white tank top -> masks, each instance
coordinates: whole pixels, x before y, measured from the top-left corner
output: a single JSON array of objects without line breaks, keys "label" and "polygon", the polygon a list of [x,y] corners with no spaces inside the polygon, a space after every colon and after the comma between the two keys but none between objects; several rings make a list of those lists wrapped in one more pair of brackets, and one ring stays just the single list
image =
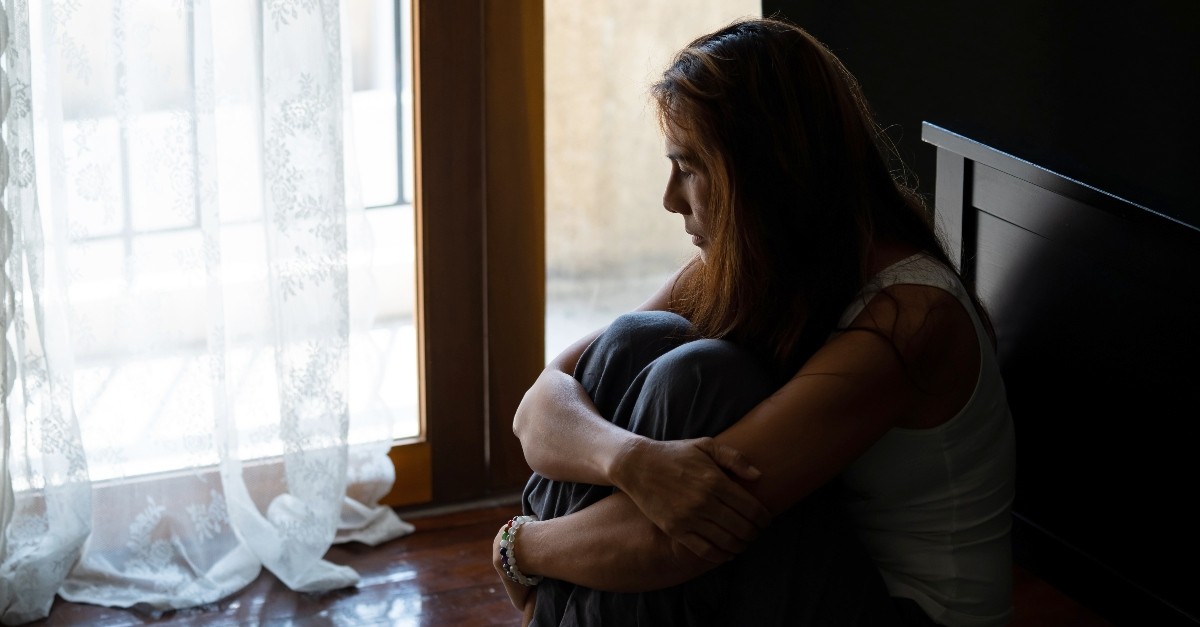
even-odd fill
[{"label": "white tank top", "polygon": [[949,626],[986,626],[1007,624],[1011,618],[1012,564],[1011,541],[1011,509],[1014,493],[1014,434],[1006,393],[989,337],[965,290],[954,273],[934,259],[917,254],[890,266],[871,280],[843,315],[840,326],[848,326],[878,291],[895,284],[913,284],[937,287],[955,295],[972,318],[980,346],[981,366],[974,393],[958,414],[938,427],[926,429],[893,428],[844,472],[845,506],[868,552],[876,560],[891,595],[914,599],[936,622]]}]

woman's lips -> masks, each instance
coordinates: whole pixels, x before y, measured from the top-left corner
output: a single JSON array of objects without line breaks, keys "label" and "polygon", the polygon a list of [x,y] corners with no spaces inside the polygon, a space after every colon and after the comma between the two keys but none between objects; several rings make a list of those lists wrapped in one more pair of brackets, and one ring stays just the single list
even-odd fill
[{"label": "woman's lips", "polygon": [[704,239],[701,235],[691,234],[692,242],[694,246],[700,246],[704,241]]}]

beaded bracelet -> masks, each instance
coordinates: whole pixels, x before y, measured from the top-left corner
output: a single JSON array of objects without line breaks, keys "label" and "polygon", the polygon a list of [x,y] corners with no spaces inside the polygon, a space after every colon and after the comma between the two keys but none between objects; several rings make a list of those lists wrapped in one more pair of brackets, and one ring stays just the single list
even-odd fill
[{"label": "beaded bracelet", "polygon": [[500,552],[504,572],[515,582],[525,586],[535,586],[542,580],[541,576],[528,577],[521,573],[517,565],[515,549],[517,533],[520,527],[528,522],[537,520],[536,516],[516,516],[509,520],[503,528],[500,544]]}]

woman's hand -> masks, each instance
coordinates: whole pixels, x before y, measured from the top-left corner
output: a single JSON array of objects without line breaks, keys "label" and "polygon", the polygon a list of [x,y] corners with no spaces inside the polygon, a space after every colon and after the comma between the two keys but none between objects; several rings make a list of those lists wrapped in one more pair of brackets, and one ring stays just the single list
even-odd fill
[{"label": "woman's hand", "polygon": [[728,474],[746,481],[756,480],[761,474],[739,451],[707,438],[661,442],[640,437],[615,460],[610,474],[616,486],[630,497],[650,520],[673,540],[701,558],[714,562],[724,562],[741,552],[760,530],[769,524],[771,515],[768,509]]},{"label": "woman's hand", "polygon": [[497,572],[508,596],[514,607],[524,614],[523,624],[528,624],[531,620],[533,607],[536,596],[536,588],[522,585],[512,580],[504,571],[502,559],[500,553],[500,542],[506,525],[502,525],[500,529],[495,536],[492,549],[493,565]]},{"label": "woman's hand", "polygon": [[537,588],[528,588],[529,591],[526,597],[525,606],[523,610],[522,627],[526,627],[531,624],[533,618],[536,602]]}]

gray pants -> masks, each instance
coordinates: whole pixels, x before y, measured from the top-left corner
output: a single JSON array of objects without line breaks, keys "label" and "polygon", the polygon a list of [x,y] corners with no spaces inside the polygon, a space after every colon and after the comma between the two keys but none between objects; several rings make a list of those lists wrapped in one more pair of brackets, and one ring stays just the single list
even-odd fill
[{"label": "gray pants", "polygon": [[[603,592],[548,578],[539,585],[533,626],[651,625],[822,625],[898,625],[929,623],[912,601],[890,599],[877,570],[839,514],[835,481],[783,513],[738,558],[681,585],[644,593]],[[666,312],[640,312],[620,316],[584,353],[574,373],[602,415],[624,429],[662,441],[717,435],[774,391],[778,384],[753,356],[728,341],[694,338],[687,320]],[[612,487],[555,481],[533,474],[523,493],[523,511],[546,520],[577,511],[613,493]],[[914,623],[905,618],[915,610]]]}]

